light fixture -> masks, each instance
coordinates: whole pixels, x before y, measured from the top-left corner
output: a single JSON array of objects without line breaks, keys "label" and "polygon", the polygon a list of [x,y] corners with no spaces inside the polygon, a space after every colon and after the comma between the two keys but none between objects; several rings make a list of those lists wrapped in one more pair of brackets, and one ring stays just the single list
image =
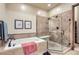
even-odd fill
[{"label": "light fixture", "polygon": [[41,11],[37,11],[37,14],[40,15],[41,13]]},{"label": "light fixture", "polygon": [[52,4],[48,4],[48,7],[52,6],[50,5]]},{"label": "light fixture", "polygon": [[61,8],[57,8],[57,12],[62,12],[62,9]]},{"label": "light fixture", "polygon": [[24,10],[25,10],[26,6],[25,8],[25,5],[21,5],[21,9]]}]

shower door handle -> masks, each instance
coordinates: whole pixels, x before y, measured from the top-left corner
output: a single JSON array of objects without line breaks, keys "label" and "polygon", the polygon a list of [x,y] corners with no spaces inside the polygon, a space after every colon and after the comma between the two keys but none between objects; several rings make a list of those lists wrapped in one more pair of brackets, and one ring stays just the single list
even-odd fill
[{"label": "shower door handle", "polygon": [[62,30],[61,33],[61,35],[64,35],[64,30]]}]

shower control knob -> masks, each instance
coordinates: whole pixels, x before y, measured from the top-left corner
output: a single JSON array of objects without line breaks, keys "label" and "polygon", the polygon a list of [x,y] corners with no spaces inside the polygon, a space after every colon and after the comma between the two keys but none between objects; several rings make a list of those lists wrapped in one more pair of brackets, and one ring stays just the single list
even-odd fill
[{"label": "shower control knob", "polygon": [[61,33],[61,35],[64,35],[64,30],[62,30]]}]

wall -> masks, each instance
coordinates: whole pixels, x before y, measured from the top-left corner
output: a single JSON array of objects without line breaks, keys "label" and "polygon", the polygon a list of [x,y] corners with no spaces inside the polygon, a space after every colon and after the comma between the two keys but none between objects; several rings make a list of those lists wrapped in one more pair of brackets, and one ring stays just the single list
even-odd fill
[{"label": "wall", "polygon": [[[7,17],[6,22],[8,26],[8,34],[17,34],[30,33],[36,33],[36,15],[43,16],[43,17],[47,17],[47,12],[39,9],[40,8],[35,8],[29,5],[25,4],[6,4],[6,9],[7,13],[6,11]],[[15,19],[24,20],[22,21],[28,20],[32,21],[32,29],[21,29],[17,30],[19,29],[14,29],[14,21]],[[40,13],[41,14],[37,14],[38,10]]]},{"label": "wall", "polygon": [[3,4],[0,4],[0,20],[4,20],[5,18],[5,13],[6,9],[5,8],[5,4],[1,3]]},{"label": "wall", "polygon": [[[60,16],[63,21],[65,21],[63,20],[68,21],[69,17],[71,19],[71,23],[69,27],[70,27],[70,30],[67,30],[65,35],[66,35],[70,35],[70,37],[68,36],[69,38],[70,43],[72,43],[73,38],[72,37],[72,5],[75,3],[71,3],[67,4],[69,3],[65,3],[63,4],[62,4],[58,6],[53,9],[51,9],[48,13],[49,17],[53,18],[51,17],[56,16]],[[63,24],[63,26],[66,26],[66,24]],[[67,32],[71,31],[70,32],[70,33]],[[61,17],[60,15],[61,13]],[[65,22],[61,22],[63,23]],[[67,19],[68,20],[66,20],[66,19]]]},{"label": "wall", "polygon": [[77,21],[77,38],[76,43],[79,43],[79,26],[78,28],[79,24],[79,6],[76,6],[75,9],[75,16],[74,14],[75,18],[75,21]]},{"label": "wall", "polygon": [[75,13],[74,11],[75,17],[74,16],[75,20],[76,22],[78,18],[78,7],[79,6],[75,7]]},{"label": "wall", "polygon": [[53,9],[52,9],[48,12],[49,16],[49,17],[62,13],[72,9],[72,5],[75,3],[64,3],[58,6]]},{"label": "wall", "polygon": [[[68,44],[72,42],[70,40],[71,38],[71,31],[72,27],[71,29],[72,25],[71,27],[72,23],[73,22],[69,21],[69,19],[72,20],[72,11],[70,10],[65,12],[64,12],[60,14],[56,15],[51,18],[49,23],[50,27],[49,26],[50,30],[50,34],[51,34],[50,40],[54,41],[55,42],[59,43],[65,46],[66,46],[70,45]],[[59,29],[56,28],[59,27]],[[58,16],[57,18],[55,17]],[[62,38],[63,38],[64,39],[62,39]],[[62,44],[61,42],[62,41]]]},{"label": "wall", "polygon": [[47,17],[37,16],[37,22],[36,20],[37,24],[36,23],[37,27],[37,30],[36,28],[37,32],[37,36],[41,36],[48,35],[49,31],[48,25],[49,26],[48,22],[48,18]]},{"label": "wall", "polygon": [[[12,11],[7,11],[7,20],[8,30],[8,34],[16,34],[29,33],[35,33],[36,31],[36,16],[31,14],[24,13]],[[26,21],[27,20],[32,21],[32,29],[15,29],[14,27],[15,25],[14,20],[16,19]]]},{"label": "wall", "polygon": [[[1,14],[0,15],[1,16],[0,19],[2,19],[5,18],[5,16],[2,16],[2,15],[4,15],[5,12],[6,10],[6,14],[5,15],[6,15],[6,19],[4,19],[7,24],[8,27],[8,34],[21,34],[21,33],[27,33],[28,34],[28,33],[35,33],[36,32],[36,15],[43,16],[43,17],[48,17],[49,14],[49,17],[68,11],[68,10],[71,10],[71,7],[73,5],[73,3],[72,4],[62,4],[62,5],[60,5],[54,8],[54,9],[52,9],[48,12],[48,14],[47,14],[47,12],[38,8],[36,8],[29,5],[28,4],[12,4],[12,3],[11,4],[6,4],[6,6],[5,6],[5,4],[0,4],[1,7],[0,12]],[[27,29],[17,30],[17,29],[14,29],[14,19],[22,19],[22,20],[27,20],[27,19],[33,21],[33,25],[32,26],[33,28],[30,30],[29,29],[27,30]],[[24,7],[26,7],[24,8]],[[37,12],[39,12],[37,13]],[[6,7],[6,8],[5,7]]]},{"label": "wall", "polygon": [[[33,7],[29,4],[16,3],[14,3],[8,4],[10,3],[6,4],[7,11],[8,10],[15,11],[25,13],[29,14],[33,14],[46,17],[48,16],[47,11],[45,11],[41,9],[34,7]],[[39,13],[41,14],[38,14]]]},{"label": "wall", "polygon": [[[11,3],[6,4],[8,3],[4,4],[0,4],[0,20],[3,20],[5,23],[5,30],[6,28],[5,32],[6,34],[4,35],[6,35],[6,39],[4,40],[6,40],[8,36],[7,35],[8,34],[13,34],[15,38],[19,38],[28,37],[35,36],[36,34],[36,18],[37,14],[39,16],[45,17],[48,17],[47,11],[45,11],[35,7],[30,6],[32,5],[27,4],[23,4],[19,3],[20,4],[13,3],[9,4]],[[19,19],[25,21],[25,20],[29,20],[32,21],[32,29],[21,29],[17,30],[19,29],[14,29],[14,21],[15,19]]]},{"label": "wall", "polygon": [[[0,4],[0,21],[3,20],[5,21],[5,4],[1,3],[3,4]],[[0,47],[2,47],[2,44],[3,46],[1,39],[0,41]]]}]

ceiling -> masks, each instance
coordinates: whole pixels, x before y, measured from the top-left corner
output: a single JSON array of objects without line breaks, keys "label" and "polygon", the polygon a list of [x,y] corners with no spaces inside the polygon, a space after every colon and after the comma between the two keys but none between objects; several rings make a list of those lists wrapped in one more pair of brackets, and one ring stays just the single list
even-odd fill
[{"label": "ceiling", "polygon": [[32,6],[40,8],[47,11],[59,5],[61,4],[59,3],[51,3],[51,6],[49,8],[48,5],[50,3],[30,3],[31,6],[32,4]]}]

